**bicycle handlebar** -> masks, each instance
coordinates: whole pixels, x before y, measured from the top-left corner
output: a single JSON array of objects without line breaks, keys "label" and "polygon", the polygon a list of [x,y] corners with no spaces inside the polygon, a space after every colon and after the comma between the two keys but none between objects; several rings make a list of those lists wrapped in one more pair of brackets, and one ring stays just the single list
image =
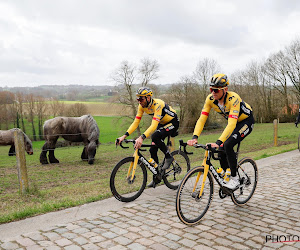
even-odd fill
[{"label": "bicycle handlebar", "polygon": [[[196,148],[202,148],[211,152],[212,152],[212,158],[215,160],[220,160],[220,158],[215,156],[214,154],[220,152],[224,152],[224,150],[219,148],[215,148],[211,147],[211,144],[203,145],[205,144],[194,144],[196,145],[192,145]],[[184,143],[181,139],[180,141],[180,145],[184,147],[184,152],[187,154],[193,154],[192,152],[190,153],[186,151],[186,149],[187,143]]]},{"label": "bicycle handlebar", "polygon": [[[133,145],[135,144],[135,140],[133,139],[125,139],[119,144],[119,140],[117,139],[116,138],[117,145],[116,143],[116,147],[119,145],[120,145],[121,148],[126,149],[130,147],[124,146],[123,145],[122,143],[124,142],[127,143],[133,143]],[[152,147],[155,145],[147,144],[142,144],[141,147]],[[145,151],[146,151],[146,149],[140,149],[138,150]]]},{"label": "bicycle handlebar", "polygon": [[182,141],[184,140],[179,140],[180,146],[180,151],[181,149],[181,145],[183,148],[184,154],[185,152],[188,156],[188,154],[193,154],[193,152],[188,152],[186,151],[186,147],[188,144],[184,142]]}]

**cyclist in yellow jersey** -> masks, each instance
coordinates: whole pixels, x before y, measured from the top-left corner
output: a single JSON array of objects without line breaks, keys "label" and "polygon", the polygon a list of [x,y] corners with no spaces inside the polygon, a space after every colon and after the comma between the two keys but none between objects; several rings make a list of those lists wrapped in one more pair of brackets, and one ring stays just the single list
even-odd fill
[{"label": "cyclist in yellow jersey", "polygon": [[298,123],[300,123],[300,107],[299,109],[299,113],[297,119],[295,123],[296,127],[298,127]]},{"label": "cyclist in yellow jersey", "polygon": [[217,148],[221,147],[224,148],[225,153],[219,153],[221,167],[225,170],[230,166],[231,174],[230,181],[224,185],[230,189],[235,190],[239,185],[237,174],[237,158],[233,148],[237,143],[241,141],[252,132],[254,121],[251,107],[241,99],[237,93],[228,91],[229,82],[226,75],[222,74],[214,74],[211,80],[210,89],[211,93],[207,97],[199,119],[198,120],[195,127],[192,140],[188,140],[187,144],[191,146],[198,143],[198,138],[202,131],[210,112],[211,108],[228,120],[228,124],[219,138],[215,143],[209,143],[212,147]]},{"label": "cyclist in yellow jersey", "polygon": [[[152,142],[158,147],[151,147],[150,151],[151,156],[157,164],[159,161],[157,154],[159,148],[165,155],[165,160],[164,164],[162,168],[164,170],[168,168],[174,160],[163,140],[169,135],[174,137],[177,132],[179,127],[179,120],[177,116],[176,111],[163,101],[159,99],[152,98],[153,93],[151,89],[146,87],[140,87],[136,93],[138,103],[139,101],[138,111],[134,121],[123,136],[119,137],[116,141],[119,145],[125,138],[135,131],[139,124],[144,113],[146,113],[153,116],[151,125],[141,136],[136,139],[135,147],[136,149],[140,148],[144,140],[151,135]],[[154,181],[147,186],[155,186]]]}]

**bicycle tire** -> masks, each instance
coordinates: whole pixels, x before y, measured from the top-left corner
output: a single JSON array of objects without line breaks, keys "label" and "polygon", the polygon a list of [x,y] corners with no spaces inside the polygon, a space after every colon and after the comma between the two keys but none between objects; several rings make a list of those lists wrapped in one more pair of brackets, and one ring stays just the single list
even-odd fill
[{"label": "bicycle tire", "polygon": [[201,199],[193,198],[192,193],[195,182],[194,180],[200,171],[202,173],[197,185],[196,191],[199,191],[202,183],[203,178],[204,166],[197,166],[189,171],[185,176],[181,182],[177,191],[176,200],[176,209],[177,215],[181,222],[187,225],[194,225],[200,222],[200,221],[204,216],[208,210],[210,206],[213,196],[214,189],[213,182],[213,178],[209,170],[206,180],[204,188]]},{"label": "bicycle tire", "polygon": [[299,134],[298,141],[298,149],[300,152],[300,136]]},{"label": "bicycle tire", "polygon": [[190,170],[190,162],[189,158],[183,151],[177,150],[171,153],[171,154],[174,158],[174,160],[171,165],[169,169],[167,169],[165,175],[163,176],[163,180],[166,186],[171,189],[176,190],[180,184],[180,182],[188,171]]},{"label": "bicycle tire", "polygon": [[237,173],[239,177],[241,183],[244,183],[244,185],[232,193],[231,197],[232,201],[237,205],[243,205],[247,203],[252,197],[255,191],[257,185],[258,177],[258,171],[257,166],[254,160],[250,158],[246,157],[242,159],[241,159],[238,163]]},{"label": "bicycle tire", "polygon": [[147,178],[147,171],[145,166],[139,161],[138,162],[133,183],[131,183],[127,180],[127,176],[130,163],[134,161],[134,157],[127,157],[118,162],[112,171],[110,179],[110,188],[112,193],[117,200],[124,202],[130,202],[136,199],[141,195],[144,190],[146,186]]}]

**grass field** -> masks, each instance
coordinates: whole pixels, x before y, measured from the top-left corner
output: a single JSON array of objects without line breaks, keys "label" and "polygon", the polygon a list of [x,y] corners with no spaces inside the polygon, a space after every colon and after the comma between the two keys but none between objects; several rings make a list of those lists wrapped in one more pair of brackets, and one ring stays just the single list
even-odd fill
[{"label": "grass field", "polygon": [[[7,156],[9,147],[5,146],[0,147],[0,223],[12,221],[35,215],[57,210],[103,199],[111,196],[109,185],[109,179],[111,171],[115,164],[125,156],[129,156],[133,154],[132,148],[125,150],[115,147],[113,143],[114,139],[124,133],[124,127],[116,117],[95,117],[100,128],[100,140],[102,143],[98,148],[94,165],[89,165],[85,162],[81,161],[80,157],[83,147],[80,146],[56,149],[55,153],[60,162],[59,164],[40,165],[39,160],[39,155],[44,141],[34,142],[34,155],[30,156],[26,156],[30,189],[28,194],[24,195],[19,194],[18,180],[16,166],[16,158]],[[297,140],[300,130],[295,128],[294,124],[279,124],[279,130],[278,147],[273,147],[273,124],[256,124],[252,134],[248,136],[242,144],[240,157],[247,156],[251,156],[256,159],[262,158],[292,150],[297,148]],[[201,136],[199,142],[203,143],[216,141],[222,130],[204,132]],[[204,151],[200,149],[195,149],[189,146],[189,151],[195,152],[190,157],[193,166],[200,164]],[[176,140],[182,139],[185,141],[191,138],[191,134],[186,135],[179,135]],[[145,156],[150,157],[150,154],[146,151]],[[104,136],[106,130],[107,137]]]}]

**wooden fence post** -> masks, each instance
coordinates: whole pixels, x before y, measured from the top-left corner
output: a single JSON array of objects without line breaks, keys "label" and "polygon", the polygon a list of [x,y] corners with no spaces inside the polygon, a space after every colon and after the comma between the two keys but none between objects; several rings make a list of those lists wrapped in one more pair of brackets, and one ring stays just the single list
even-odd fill
[{"label": "wooden fence post", "polygon": [[273,123],[274,127],[274,146],[277,146],[278,145],[277,141],[278,137],[278,123],[277,119],[274,119]]},{"label": "wooden fence post", "polygon": [[20,189],[20,193],[22,194],[24,194],[29,191],[28,179],[26,163],[25,150],[24,137],[23,133],[20,129],[16,129],[16,131],[14,131],[14,138],[15,144],[16,156],[18,175]]}]

